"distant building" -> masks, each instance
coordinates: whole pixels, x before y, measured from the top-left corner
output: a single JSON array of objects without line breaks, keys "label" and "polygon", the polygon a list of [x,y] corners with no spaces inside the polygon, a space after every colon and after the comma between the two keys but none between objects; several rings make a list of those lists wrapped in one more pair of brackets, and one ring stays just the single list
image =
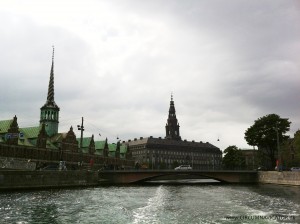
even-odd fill
[{"label": "distant building", "polygon": [[[18,145],[37,147],[50,149],[55,150],[60,150],[63,140],[66,144],[67,139],[70,140],[70,137],[66,138],[68,133],[58,133],[59,119],[59,113],[60,109],[55,102],[54,97],[54,51],[53,49],[52,62],[48,90],[47,98],[46,102],[40,109],[40,123],[38,126],[28,127],[23,127],[19,128],[17,123],[17,119],[16,115],[13,119],[9,120],[0,121],[0,142],[9,143],[9,144]],[[77,142],[73,142],[73,147],[77,147]],[[12,132],[12,127],[15,129]],[[71,126],[70,131],[73,130]]]},{"label": "distant building", "polygon": [[220,169],[221,167],[222,153],[219,148],[207,142],[200,142],[181,140],[180,131],[180,127],[176,117],[175,104],[174,106],[173,95],[171,97],[169,112],[166,127],[165,125],[166,134],[165,138],[155,138],[151,136],[146,138],[140,137],[139,139],[135,138],[133,141],[129,140],[126,143],[136,163],[140,164],[142,168],[155,169],[171,169],[178,165],[187,164],[191,165],[195,169],[207,170]]},{"label": "distant building", "polygon": [[92,161],[102,166],[102,165],[106,164],[115,168],[121,166],[129,166],[134,164],[129,161],[124,161],[130,159],[131,154],[127,150],[127,145],[118,143],[114,144],[108,144],[107,139],[104,141],[95,141],[93,137],[82,137],[82,149],[79,143],[81,139],[76,138],[72,125],[67,133],[58,133],[59,123],[59,113],[60,109],[54,99],[54,50],[53,48],[52,62],[46,103],[40,108],[40,122],[38,126],[30,127],[18,127],[17,116],[12,119],[0,121],[0,157],[18,157],[45,163],[53,160],[57,161],[62,160],[69,161],[69,164],[86,163]]}]

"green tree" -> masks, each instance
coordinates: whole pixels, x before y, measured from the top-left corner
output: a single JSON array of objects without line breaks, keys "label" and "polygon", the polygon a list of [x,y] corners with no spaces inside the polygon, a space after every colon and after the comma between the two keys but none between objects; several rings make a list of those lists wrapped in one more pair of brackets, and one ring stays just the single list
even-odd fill
[{"label": "green tree", "polygon": [[159,167],[162,171],[162,169],[166,169],[167,167],[166,163],[164,161],[160,163]]},{"label": "green tree", "polygon": [[225,154],[222,161],[224,170],[225,169],[229,169],[231,170],[244,169],[245,167],[245,159],[242,154],[241,149],[238,149],[235,145],[227,147],[224,151],[224,155]]},{"label": "green tree", "polygon": [[178,161],[174,161],[172,164],[172,167],[173,169],[179,166],[179,162]]},{"label": "green tree", "polygon": [[269,114],[258,119],[254,121],[254,123],[251,127],[246,130],[245,135],[245,139],[249,145],[257,146],[260,153],[264,159],[263,164],[260,164],[265,166],[269,169],[273,169],[275,167],[276,163],[275,157],[277,157],[278,151],[277,152],[278,144],[282,143],[290,137],[283,134],[290,130],[290,123],[288,119],[280,118],[280,116],[275,114]]},{"label": "green tree", "polygon": [[295,166],[296,167],[300,166],[300,130],[299,130],[294,134],[294,138],[285,141],[283,145],[281,145],[281,152],[284,166],[288,168]]}]

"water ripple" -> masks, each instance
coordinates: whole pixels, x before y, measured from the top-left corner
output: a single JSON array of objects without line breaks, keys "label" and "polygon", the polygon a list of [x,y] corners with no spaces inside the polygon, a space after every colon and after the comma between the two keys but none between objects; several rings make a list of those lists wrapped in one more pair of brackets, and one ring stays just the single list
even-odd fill
[{"label": "water ripple", "polygon": [[5,193],[0,193],[0,214],[3,223],[16,223],[20,224],[35,223],[50,223],[54,224],[77,223],[131,223],[135,224],[146,223],[169,224],[200,223],[253,223],[253,220],[229,220],[225,218],[229,216],[235,217],[252,216],[270,217],[276,215],[294,217],[294,220],[266,220],[268,219],[255,220],[255,223],[299,223],[300,199],[300,193],[299,188],[263,185],[253,186],[225,185],[183,185],[175,186],[162,185],[156,186],[104,187],[69,190],[57,190],[25,192]]}]

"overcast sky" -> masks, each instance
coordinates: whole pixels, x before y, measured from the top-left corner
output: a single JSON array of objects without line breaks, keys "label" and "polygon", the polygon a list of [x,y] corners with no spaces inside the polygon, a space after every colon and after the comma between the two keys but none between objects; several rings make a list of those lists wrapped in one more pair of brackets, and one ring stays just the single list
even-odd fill
[{"label": "overcast sky", "polygon": [[[182,139],[209,142],[223,150],[230,145],[235,145],[240,148],[250,148],[244,139],[244,132],[260,117],[273,113],[292,121],[290,135],[300,128],[300,3],[296,0],[153,0],[149,1],[133,0],[98,0],[66,1],[60,0],[42,1],[0,0],[0,50],[0,120],[12,119],[17,114],[19,127],[37,126],[39,122],[40,108],[46,102],[52,55],[52,45],[55,46],[54,80],[55,84],[55,101],[60,108],[60,132],[67,132],[71,126],[76,127],[84,116],[85,136],[95,135],[97,140],[107,138],[111,142],[115,142],[117,136],[122,140],[151,136],[156,137],[165,137],[165,131],[171,94],[173,92],[177,117],[179,122]],[[81,134],[76,130],[78,138]]]}]

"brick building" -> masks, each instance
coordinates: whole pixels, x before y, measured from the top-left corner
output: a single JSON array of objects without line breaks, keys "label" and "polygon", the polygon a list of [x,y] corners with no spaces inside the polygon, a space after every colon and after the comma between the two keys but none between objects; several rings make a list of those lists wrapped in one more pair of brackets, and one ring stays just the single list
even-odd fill
[{"label": "brick building", "polygon": [[0,157],[13,157],[26,159],[46,163],[50,161],[58,161],[62,160],[70,162],[68,164],[88,163],[91,161],[95,162],[99,166],[107,165],[111,167],[128,167],[133,166],[133,162],[130,158],[130,154],[127,149],[127,145],[118,143],[114,144],[107,143],[107,139],[103,141],[95,141],[94,136],[88,137],[76,138],[72,125],[68,132],[58,132],[59,124],[59,113],[60,109],[55,102],[54,95],[54,50],[53,48],[52,62],[46,103],[40,108],[40,121],[39,125],[31,127],[18,127],[17,116],[14,116],[13,119],[3,120],[0,121]]}]

